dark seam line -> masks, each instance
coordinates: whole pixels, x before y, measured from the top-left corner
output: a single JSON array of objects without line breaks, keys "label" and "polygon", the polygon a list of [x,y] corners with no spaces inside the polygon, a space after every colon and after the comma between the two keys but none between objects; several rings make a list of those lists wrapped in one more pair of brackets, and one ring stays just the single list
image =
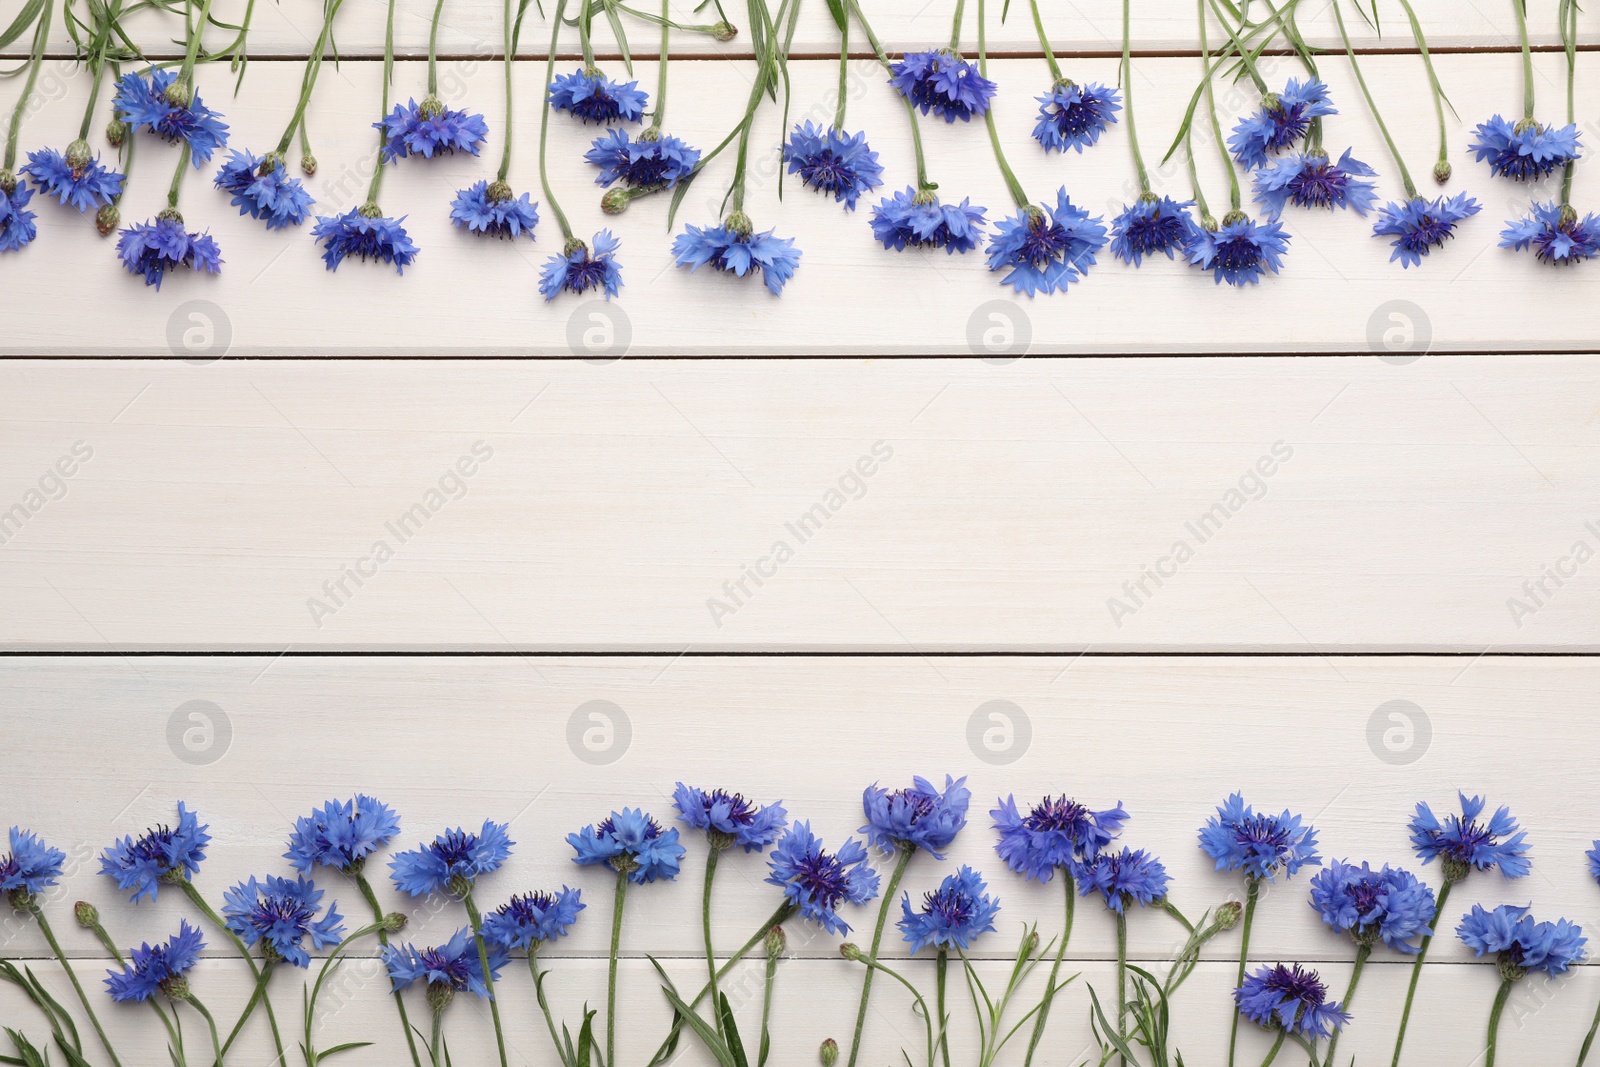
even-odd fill
[{"label": "dark seam line", "polygon": [[1155,650],[1009,650],[1005,649],[898,651],[862,650],[686,650],[671,648],[612,651],[536,649],[488,649],[448,650],[379,648],[366,650],[338,649],[279,649],[275,648],[187,650],[177,648],[136,650],[43,649],[29,650],[0,648],[0,658],[247,658],[270,657],[293,658],[532,658],[555,659],[590,658],[637,659],[670,657],[699,659],[794,658],[915,659],[1010,658],[1033,659],[1090,658],[1094,659],[1143,658],[1225,658],[1298,660],[1336,658],[1600,658],[1600,651],[1518,650],[1498,651],[1464,650],[1398,651],[1392,649],[1285,652],[1250,650],[1161,651]]},{"label": "dark seam line", "polygon": [[[1161,351],[1117,353],[1044,353],[1018,357],[1018,361],[1186,359],[1228,360],[1249,359],[1368,359],[1397,354],[1385,352],[1332,350],[1328,351],[1269,351],[1257,352]],[[511,355],[487,353],[450,356],[415,354],[365,356],[335,353],[324,355],[247,355],[218,357],[214,362],[325,362],[329,363],[438,362],[515,362],[524,363],[595,362],[595,357],[587,355]],[[858,360],[876,362],[903,361],[976,361],[987,357],[946,353],[913,353],[877,354],[840,352],[789,355],[677,354],[621,357],[611,362],[747,362],[754,363]],[[186,357],[143,355],[103,355],[87,354],[15,355],[0,355],[0,362],[115,362],[190,363]],[[1576,349],[1479,350],[1455,349],[1400,354],[1410,356],[1492,358],[1557,356],[1585,357],[1600,354],[1600,349]]]}]

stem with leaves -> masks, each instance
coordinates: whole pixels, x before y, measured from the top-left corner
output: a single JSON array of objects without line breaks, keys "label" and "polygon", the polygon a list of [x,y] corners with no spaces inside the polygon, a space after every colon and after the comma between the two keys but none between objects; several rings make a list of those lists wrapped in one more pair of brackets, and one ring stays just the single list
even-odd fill
[{"label": "stem with leaves", "polygon": [[19,904],[34,918],[57,960],[67,975],[74,990],[103,1046],[115,1067],[121,1067],[121,1062],[110,1042],[76,973],[63,952],[36,898],[31,894],[22,892],[13,894],[13,904]]},{"label": "stem with leaves", "polygon": [[11,182],[10,187],[0,188],[0,192],[8,195],[13,191],[15,184],[14,170],[23,118],[27,111],[43,60],[44,53],[49,34],[53,6],[51,0],[44,0],[37,14],[37,22],[27,63],[28,72],[23,89],[14,107],[8,129],[3,164],[0,164],[0,182]]},{"label": "stem with leaves", "polygon": [[[259,1003],[267,1013],[277,1056],[276,1063],[286,1063],[285,1054],[273,1006],[265,991],[266,977],[270,977],[276,963],[268,958],[259,966],[247,947],[216,912],[187,878],[181,878],[177,884],[194,905],[232,944],[239,955],[245,960],[252,976],[257,979],[257,989],[234,1031],[235,1035]],[[231,1036],[222,1048],[225,1052],[232,1040]]]},{"label": "stem with leaves", "polygon": [[[1402,1049],[1417,987],[1426,957],[1434,935],[1430,934],[1420,939],[1418,953],[1416,954],[1398,1029],[1391,1067],[1399,1067]],[[1436,930],[1454,882],[1447,869],[1444,882],[1438,894],[1436,906],[1430,928]]]},{"label": "stem with leaves", "polygon": [[[380,945],[387,947],[389,943],[388,932],[384,925],[386,917],[373,889],[362,870],[352,872],[358,888],[373,913],[375,924],[379,924],[377,935]],[[400,990],[391,990],[391,995],[396,1007],[413,1063],[413,1067],[420,1067],[420,1059],[412,1027],[409,1021],[402,994]]]},{"label": "stem with leaves", "polygon": [[1339,0],[1332,0],[1332,6],[1346,54],[1369,109],[1399,170],[1407,198],[1414,199],[1419,195],[1408,169],[1394,139],[1380,113],[1374,97],[1362,72],[1344,23]]},{"label": "stem with leaves", "polygon": [[[1239,958],[1234,986],[1237,989],[1243,986],[1248,959],[1249,944],[1254,915],[1259,895],[1260,879],[1252,875],[1247,875],[1247,886],[1246,901],[1241,926],[1241,941]],[[1228,1060],[1228,1067],[1234,1066],[1240,1014],[1236,1009],[1232,1014]]]},{"label": "stem with leaves", "polygon": [[[868,1006],[874,972],[880,968],[876,964],[889,911],[895,901],[900,883],[916,848],[908,842],[897,842],[897,859],[881,899],[869,955],[862,960],[869,965],[864,977],[847,1067],[855,1067],[859,1052]],[[930,1067],[932,1050],[932,1025],[930,1020]]]},{"label": "stem with leaves", "polygon": [[[992,103],[985,111],[985,121],[995,157],[1015,206],[1025,214],[1036,211],[1023,188],[1007,162],[999,138]],[[985,27],[986,18],[985,0],[977,0],[977,17],[978,63],[980,75],[987,78],[986,32]]]}]

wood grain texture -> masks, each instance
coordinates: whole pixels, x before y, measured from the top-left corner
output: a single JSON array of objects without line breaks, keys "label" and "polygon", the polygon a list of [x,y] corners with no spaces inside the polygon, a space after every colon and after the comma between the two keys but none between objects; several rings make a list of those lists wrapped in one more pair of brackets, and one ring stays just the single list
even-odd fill
[{"label": "wood grain texture", "polygon": [[[1549,783],[1579,781],[1598,754],[1592,731],[1572,728],[1588,714],[1600,667],[1590,660],[1313,659],[829,659],[287,658],[10,658],[0,663],[0,745],[31,757],[11,766],[7,820],[35,828],[71,856],[67,877],[47,905],[70,951],[92,977],[104,954],[68,917],[71,900],[91,899],[121,942],[165,936],[188,911],[174,893],[135,908],[95,874],[94,854],[117,836],[169,818],[179,797],[201,812],[215,838],[197,883],[212,900],[237,878],[286,869],[279,857],[291,819],[332,795],[372,791],[402,812],[400,847],[485,816],[508,821],[517,846],[507,867],[480,882],[483,899],[565,883],[583,888],[591,908],[550,954],[557,1008],[568,1017],[602,997],[609,881],[570,863],[563,835],[625,803],[666,815],[674,780],[741,788],[764,800],[778,798],[834,845],[860,825],[859,788],[921,774],[966,773],[974,793],[972,820],[943,863],[919,856],[906,877],[913,900],[961,862],[983,870],[1002,900],[1001,932],[980,942],[987,974],[995,974],[1021,922],[1058,926],[1058,887],[1024,883],[998,864],[985,811],[996,794],[1065,792],[1091,803],[1125,802],[1133,815],[1123,840],[1160,854],[1175,879],[1171,898],[1191,914],[1239,892],[1235,878],[1209,870],[1194,832],[1223,794],[1237,788],[1261,808],[1296,810],[1316,826],[1323,855],[1412,865],[1404,824],[1416,799],[1446,806],[1461,787],[1510,805],[1531,836],[1534,874],[1520,882],[1478,874],[1455,892],[1450,905],[1532,903],[1538,916],[1592,923],[1598,903],[1581,854],[1600,823],[1600,800]],[[684,877],[633,892],[627,909],[625,1062],[641,1062],[665,1022],[644,954],[661,955],[686,985],[697,973],[700,842],[689,839]],[[808,1064],[822,1036],[845,1037],[857,975],[835,955],[838,940],[796,927],[780,981],[778,1064]],[[1471,1061],[1496,980],[1448,935],[1432,951],[1411,1043],[1418,1064]],[[1506,1062],[1570,1061],[1600,989],[1586,967],[1566,982],[1525,981],[1507,1024]],[[1307,905],[1305,875],[1265,894],[1252,944],[1253,959],[1307,961],[1342,992],[1352,947],[1325,929]],[[1088,1041],[1086,983],[1105,991],[1114,941],[1104,910],[1091,899],[1080,907],[1070,955],[1082,977],[1062,1007],[1044,1063],[1077,1064]],[[1220,1062],[1234,940],[1223,940],[1179,1002],[1178,1042],[1192,1062]],[[366,1037],[381,1042],[349,1062],[394,1064],[398,1042],[369,957],[351,962],[347,1006],[328,1013],[325,1043]],[[761,858],[730,854],[718,884],[718,939],[738,944],[775,905]],[[1381,953],[1362,987],[1347,1051],[1373,1063],[1391,1040],[1405,965]],[[872,1021],[869,1063],[886,1063],[920,1031],[903,997],[884,988]],[[545,1062],[525,972],[513,968],[505,994],[519,1062]],[[1129,925],[1133,958],[1158,963],[1174,950],[1174,923],[1142,913]],[[238,965],[213,950],[200,987],[215,1009],[243,998]],[[473,1008],[455,1007],[448,1026],[465,1062],[487,1062],[486,1025]],[[410,935],[425,943],[446,937],[462,920],[455,904],[415,905]],[[976,711],[995,699],[1012,703],[1012,747],[972,739]],[[107,1006],[118,1030],[142,1048],[137,1064],[159,1063],[153,1019]],[[45,951],[36,930],[15,916],[0,928],[0,953],[36,959]],[[613,747],[569,741],[597,700],[612,702]],[[1393,700],[1410,701],[1410,741],[1382,735],[1406,724],[1379,714]],[[299,975],[290,976],[277,997],[291,1019]],[[330,871],[319,877],[343,903],[354,893]],[[735,986],[746,1016],[754,1007],[748,975]],[[865,937],[873,912],[854,908],[847,917]],[[9,1023],[22,1008],[6,988],[0,1006]],[[963,1008],[960,1047],[970,1055],[972,1033]],[[1259,1058],[1266,1043],[1249,1033],[1244,1048]],[[926,985],[927,962],[906,965]],[[251,1048],[266,1048],[259,1024]]]},{"label": "wood grain texture", "polygon": [[0,643],[16,649],[231,649],[872,650],[913,655],[927,650],[1592,651],[1599,645],[1591,555],[1599,542],[1593,438],[1600,373],[1593,357],[1430,358],[1399,366],[1373,359],[909,361],[641,362],[175,362],[10,362],[0,367],[1,511],[23,505],[0,530]]},{"label": "wood grain texture", "polygon": [[[1458,176],[1451,190],[1470,189],[1485,209],[1418,269],[1402,271],[1365,220],[1345,212],[1287,214],[1292,243],[1284,273],[1244,292],[1216,286],[1211,276],[1163,259],[1136,271],[1107,255],[1070,293],[1029,300],[1002,288],[979,254],[888,253],[871,236],[868,208],[851,215],[788,179],[779,202],[778,111],[762,113],[747,205],[757,225],[795,238],[804,258],[781,299],[754,280],[674,267],[664,197],[637,202],[623,217],[601,215],[593,168],[580,158],[596,131],[558,116],[550,133],[551,180],[581,237],[610,225],[622,239],[623,293],[612,305],[565,295],[549,304],[536,291],[539,269],[561,240],[547,204],[537,243],[484,242],[452,228],[447,213],[455,190],[491,175],[501,136],[500,67],[471,59],[447,64],[440,83],[451,102],[483,109],[493,129],[485,157],[402,162],[384,182],[382,207],[405,222],[422,253],[404,277],[376,264],[353,261],[328,274],[307,228],[273,233],[235,211],[211,185],[212,167],[191,176],[181,202],[190,226],[216,235],[226,260],[221,276],[172,276],[158,293],[127,274],[86,218],[39,199],[39,240],[1,265],[16,314],[0,341],[0,353],[15,355],[519,355],[540,356],[957,354],[1006,359],[1025,353],[1379,352],[1403,357],[1425,351],[1520,352],[1592,348],[1600,324],[1586,269],[1551,270],[1527,254],[1495,248],[1503,220],[1525,213],[1529,200],[1555,197],[1557,178],[1535,187],[1494,181],[1465,155],[1472,124],[1517,107],[1521,81],[1513,55],[1440,56],[1439,67],[1461,119],[1450,135]],[[1039,59],[994,62],[1002,89],[997,108],[1010,158],[1030,195],[1050,199],[1063,184],[1077,203],[1109,218],[1137,194],[1123,123],[1085,155],[1047,156],[1029,136],[1047,72]],[[325,213],[361,204],[374,157],[379,65],[352,61],[327,72],[309,121],[321,169],[308,185]],[[980,126],[924,122],[931,174],[945,197],[986,205],[992,223],[1009,214],[1004,186]],[[689,61],[675,67],[671,130],[709,148],[735,123],[748,89],[747,65]],[[242,98],[229,100],[226,70],[207,70],[202,84],[233,126],[232,145],[264,152],[277,142],[300,77],[296,64],[260,64]],[[1373,56],[1364,64],[1424,188],[1436,140],[1422,65],[1415,56]],[[853,66],[849,125],[870,131],[891,191],[909,184],[914,168],[903,109],[872,62]],[[1195,83],[1197,59],[1145,59],[1136,68],[1140,128],[1151,165],[1160,160]],[[1344,113],[1327,127],[1333,150],[1349,144],[1381,170],[1380,193],[1398,197],[1400,182],[1340,57],[1321,64]],[[143,136],[123,214],[127,223],[147,219],[161,206],[175,152]],[[529,62],[520,74],[513,187],[537,189],[537,91],[544,65]],[[86,86],[72,77],[27,121],[26,145],[64,145],[75,132]],[[792,120],[829,121],[838,68],[822,60],[795,63]],[[713,163],[685,199],[674,229],[716,221],[733,165],[725,156]],[[1543,113],[1553,118],[1564,80],[1562,56],[1536,56]],[[95,314],[66,323],[54,313],[67,280],[93,294]],[[1215,151],[1200,144],[1203,183],[1215,211],[1225,211],[1227,188]],[[1186,198],[1190,186],[1177,156],[1155,175],[1160,188]],[[1226,123],[1257,105],[1253,94],[1230,88],[1220,98]],[[1072,64],[1080,78],[1115,81],[1115,62],[1099,58]],[[395,94],[422,94],[423,65],[400,64]],[[1597,178],[1580,166],[1574,203],[1590,203]],[[1595,85],[1600,66],[1589,52],[1580,56],[1580,85]],[[1294,61],[1265,61],[1274,82],[1302,73]]]}]

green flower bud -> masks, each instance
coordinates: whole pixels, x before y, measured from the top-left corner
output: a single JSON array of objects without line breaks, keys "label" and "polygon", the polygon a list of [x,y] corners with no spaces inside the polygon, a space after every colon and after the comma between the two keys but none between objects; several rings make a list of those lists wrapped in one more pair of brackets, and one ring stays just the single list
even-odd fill
[{"label": "green flower bud", "polygon": [[777,959],[783,955],[787,947],[787,940],[785,932],[781,925],[775,925],[768,930],[764,940],[764,948],[769,959]]},{"label": "green flower bud", "polygon": [[82,171],[88,167],[92,159],[92,153],[90,147],[86,141],[80,138],[73,141],[69,144],[65,154],[65,160],[74,173],[74,177],[81,177]]},{"label": "green flower bud", "polygon": [[108,124],[106,128],[106,137],[112,147],[121,147],[129,131],[128,125],[119,117],[114,117]]},{"label": "green flower bud", "polygon": [[316,157],[309,152],[302,155],[300,162],[301,167],[304,174],[309,177],[316,175],[318,164]]},{"label": "green flower bud", "polygon": [[863,959],[863,955],[859,947],[853,943],[846,942],[841,945],[839,950],[842,957],[847,960],[858,961]]},{"label": "green flower bud", "polygon": [[186,108],[191,104],[193,97],[193,88],[181,78],[174,81],[167,89],[164,95],[167,102],[175,107]]},{"label": "green flower bud", "polygon": [[444,113],[446,109],[444,104],[437,96],[429,94],[419,106],[418,111],[420,116],[426,119],[436,118]]},{"label": "green flower bud", "polygon": [[623,188],[613,188],[604,194],[601,201],[601,206],[604,213],[615,215],[623,213],[631,202],[631,197],[628,190]]},{"label": "green flower bud", "polygon": [[95,224],[99,233],[104,236],[108,236],[117,229],[120,223],[120,212],[117,204],[106,204],[99,208],[95,217]]},{"label": "green flower bud", "polygon": [[447,983],[429,983],[427,987],[426,998],[429,1005],[436,1012],[442,1012],[453,1000],[455,993],[454,987]]},{"label": "green flower bud", "polygon": [[74,915],[77,922],[83,928],[92,929],[99,925],[99,914],[94,905],[84,901],[77,901],[74,906]]},{"label": "green flower bud", "polygon": [[749,236],[753,231],[753,225],[749,217],[741,209],[728,214],[724,224],[729,231],[738,236]]},{"label": "green flower bud", "polygon": [[1442,185],[1448,183],[1453,173],[1451,164],[1446,160],[1440,160],[1435,166],[1433,170],[1433,176],[1437,183]]},{"label": "green flower bud", "polygon": [[827,1038],[821,1043],[819,1055],[823,1067],[834,1067],[839,1055],[838,1043],[832,1038]]},{"label": "green flower bud", "polygon": [[720,42],[727,42],[733,40],[738,34],[738,28],[725,21],[720,21],[711,27],[711,35]]},{"label": "green flower bud", "polygon": [[1218,908],[1216,915],[1215,922],[1220,929],[1231,929],[1240,922],[1243,912],[1243,905],[1236,901],[1227,901]]},{"label": "green flower bud", "polygon": [[404,913],[392,912],[385,915],[382,921],[382,928],[387,933],[397,933],[403,931],[408,924],[408,918]]},{"label": "green flower bud", "polygon": [[486,198],[488,203],[498,203],[513,200],[513,191],[506,181],[497,179],[488,186],[486,192]]}]

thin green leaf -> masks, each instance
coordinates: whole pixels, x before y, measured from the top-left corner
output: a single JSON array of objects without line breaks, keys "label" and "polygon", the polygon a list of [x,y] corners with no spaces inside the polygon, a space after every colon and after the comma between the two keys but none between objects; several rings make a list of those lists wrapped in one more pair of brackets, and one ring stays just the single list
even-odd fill
[{"label": "thin green leaf", "polygon": [[748,1062],[732,1008],[726,994],[719,994],[720,1014],[726,1043],[730,1056],[737,1067],[748,1067]]},{"label": "thin green leaf", "polygon": [[1088,987],[1092,1003],[1094,1016],[1098,1019],[1106,1040],[1122,1055],[1128,1059],[1137,1062],[1136,1053],[1129,1047],[1115,1027],[1111,1026],[1105,1015],[1098,998],[1092,986]]},{"label": "thin green leaf", "polygon": [[723,1067],[743,1067],[735,1062],[730,1052],[714,1028],[691,1009],[670,988],[664,987],[662,991],[674,1008]]},{"label": "thin green leaf", "polygon": [[362,1041],[357,1042],[348,1042],[334,1046],[320,1053],[318,1057],[319,1062],[341,1052],[347,1051],[371,1045],[374,1042]]},{"label": "thin green leaf", "polygon": [[28,0],[15,19],[4,31],[0,31],[0,47],[7,46],[16,40],[24,33],[33,26],[39,17],[43,7],[43,0]]}]

